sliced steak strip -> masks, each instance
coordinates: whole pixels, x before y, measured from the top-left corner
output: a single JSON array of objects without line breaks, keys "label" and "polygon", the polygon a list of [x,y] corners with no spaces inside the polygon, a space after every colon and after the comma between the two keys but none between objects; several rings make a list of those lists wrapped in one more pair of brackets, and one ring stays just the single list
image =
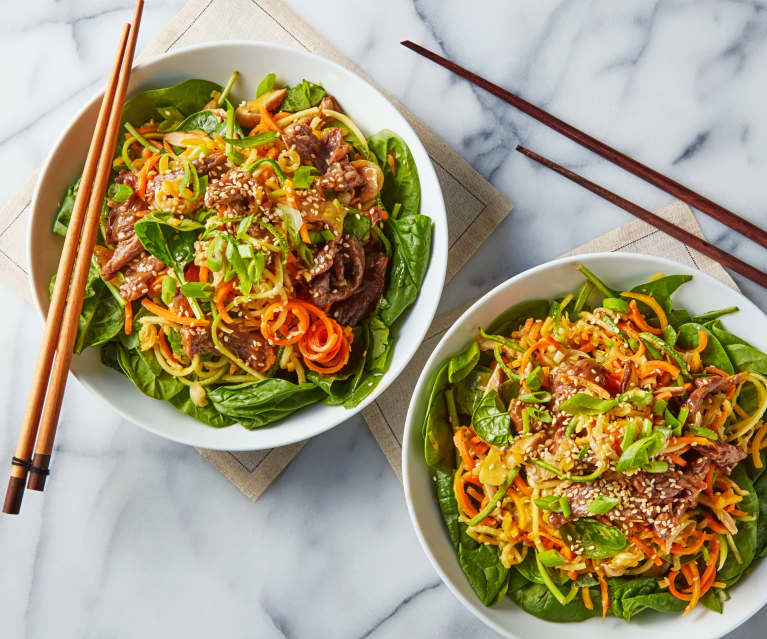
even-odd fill
[{"label": "sliced steak strip", "polygon": [[221,331],[218,336],[223,345],[251,368],[260,371],[267,369],[275,361],[277,348],[269,344],[257,329],[249,330],[237,324],[225,327],[232,332]]},{"label": "sliced steak strip", "polygon": [[604,388],[608,377],[608,371],[600,364],[589,358],[582,358],[573,363],[563,364],[554,369],[551,374],[552,395],[555,401],[555,408],[578,392],[584,390],[583,386],[578,383],[578,378],[587,380]]},{"label": "sliced steak strip", "polygon": [[563,491],[571,508],[570,518],[558,513],[550,514],[550,524],[556,528],[573,519],[594,516],[587,509],[589,504],[600,495],[619,498],[620,502],[617,506],[603,515],[612,524],[625,529],[633,524],[651,525],[661,538],[667,538],[678,523],[681,516],[697,503],[698,496],[705,487],[706,482],[690,473],[671,470],[664,473],[651,474],[641,471],[630,477],[617,473],[609,473],[594,482],[569,484]]},{"label": "sliced steak strip", "polygon": [[322,308],[326,308],[335,303],[349,298],[361,285],[365,268],[365,251],[357,238],[348,234],[343,236],[340,250],[335,254],[331,268],[314,279],[309,286],[309,291],[313,302]]},{"label": "sliced steak strip", "polygon": [[689,416],[691,421],[693,421],[701,409],[704,400],[712,393],[717,392],[721,392],[725,393],[745,380],[747,373],[742,372],[735,375],[724,377],[720,376],[702,377],[695,380],[696,389],[690,395],[685,404],[689,409]]},{"label": "sliced steak strip", "polygon": [[351,147],[344,141],[342,128],[327,128],[320,139],[313,132],[308,122],[305,118],[287,127],[282,134],[282,138],[288,148],[294,147],[300,156],[303,163],[311,163],[322,175],[326,172],[329,165],[344,160],[351,151]]},{"label": "sliced steak strip", "polygon": [[139,239],[131,229],[131,234],[130,239],[120,241],[108,261],[101,268],[101,275],[106,280],[112,279],[115,275],[145,251]]},{"label": "sliced steak strip", "polygon": [[120,293],[127,301],[132,301],[146,294],[149,289],[149,285],[165,267],[164,263],[142,249],[138,257],[132,260],[124,271],[125,280],[119,286]]},{"label": "sliced steak strip", "polygon": [[365,268],[360,286],[346,299],[333,305],[331,314],[341,325],[355,326],[375,309],[385,288],[388,258],[383,251],[367,249],[365,259]]}]

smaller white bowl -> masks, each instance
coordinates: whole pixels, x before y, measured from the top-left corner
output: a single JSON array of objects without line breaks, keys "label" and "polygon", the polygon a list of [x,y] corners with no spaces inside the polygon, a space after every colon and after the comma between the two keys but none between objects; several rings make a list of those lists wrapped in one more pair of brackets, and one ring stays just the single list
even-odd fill
[{"label": "smaller white bowl", "polygon": [[[107,402],[126,419],[168,439],[203,448],[225,450],[258,450],[281,446],[309,438],[340,424],[376,399],[398,375],[416,352],[435,313],[444,284],[448,247],[446,214],[440,186],[427,152],[408,122],[381,93],[348,69],[321,57],[289,47],[256,41],[225,41],[200,44],[165,54],[136,67],[132,74],[128,95],[150,88],[166,87],[190,78],[201,78],[224,84],[235,68],[241,75],[232,93],[235,102],[255,95],[258,83],[268,72],[276,72],[279,81],[294,84],[305,78],[323,84],[367,136],[387,127],[398,133],[409,145],[418,168],[422,193],[422,211],[434,221],[431,259],[419,297],[400,322],[390,368],[374,391],[354,409],[317,404],[303,409],[274,425],[251,431],[236,425],[220,429],[209,427],[178,411],[170,403],[152,399],[142,394],[128,379],[100,364],[98,349],[89,349],[72,360],[72,371],[80,382]],[[33,300],[43,317],[49,306],[48,283],[57,266],[63,242],[51,230],[55,212],[68,187],[81,174],[101,98],[99,94],[77,115],[56,144],[42,169],[33,198],[27,244]]]},{"label": "smaller white bowl", "polygon": [[598,617],[579,623],[554,623],[541,620],[527,613],[507,597],[491,608],[484,606],[473,592],[461,569],[447,533],[435,495],[431,471],[424,462],[421,432],[427,398],[439,366],[450,357],[462,351],[477,334],[479,328],[484,327],[509,306],[528,299],[553,299],[576,289],[584,281],[576,266],[583,263],[610,285],[629,288],[659,272],[691,274],[694,279],[681,287],[674,296],[675,304],[696,314],[719,308],[738,306],[741,311],[722,319],[727,329],[763,351],[767,351],[767,317],[747,298],[708,275],[673,261],[644,255],[605,253],[583,255],[555,260],[521,273],[488,292],[466,311],[440,341],[425,365],[415,389],[406,420],[402,460],[405,497],[412,524],[423,548],[439,575],[456,597],[483,622],[503,636],[516,639],[610,639],[619,636],[623,639],[677,639],[682,636],[709,639],[720,637],[740,625],[767,603],[767,560],[756,560],[750,573],[733,589],[721,615],[699,606],[686,617],[676,614],[643,613],[629,623],[610,616],[604,623]]}]

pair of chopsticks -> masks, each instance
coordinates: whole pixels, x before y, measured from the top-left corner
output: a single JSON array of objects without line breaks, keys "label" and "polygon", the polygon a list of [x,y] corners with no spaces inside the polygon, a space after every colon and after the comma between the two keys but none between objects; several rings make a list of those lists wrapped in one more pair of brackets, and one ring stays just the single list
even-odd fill
[{"label": "pair of chopsticks", "polygon": [[[750,239],[767,248],[767,232],[731,211],[670,178],[639,162],[518,96],[487,80],[467,69],[409,40],[405,40],[401,44],[480,87],[542,123],[608,160],[714,218]],[[572,171],[518,144],[516,149],[528,157],[562,175],[653,226],[762,286],[767,288],[767,274],[706,241]]]},{"label": "pair of chopsticks", "polygon": [[15,454],[12,460],[9,482],[2,511],[9,514],[19,514],[27,476],[29,489],[42,491],[45,485],[62,401],[74,348],[87,280],[98,230],[102,206],[109,179],[115,147],[121,127],[122,111],[130,76],[144,1],[138,0],[132,24],[125,24],[121,33],[117,54],[104,94],[73,209],[57,272],[55,286],[47,316],[42,340]]}]

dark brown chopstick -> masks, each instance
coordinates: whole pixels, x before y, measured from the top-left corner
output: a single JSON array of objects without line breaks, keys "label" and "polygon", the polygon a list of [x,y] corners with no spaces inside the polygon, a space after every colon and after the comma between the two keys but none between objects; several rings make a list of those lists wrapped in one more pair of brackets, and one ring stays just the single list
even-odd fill
[{"label": "dark brown chopstick", "polygon": [[710,243],[620,196],[572,171],[518,144],[516,150],[612,203],[660,230],[713,259],[728,268],[767,288],[767,274]]},{"label": "dark brown chopstick", "polygon": [[731,211],[670,178],[639,162],[518,96],[459,65],[409,40],[404,40],[401,44],[462,77],[515,107],[542,123],[610,161],[737,231],[767,249],[767,232]]}]

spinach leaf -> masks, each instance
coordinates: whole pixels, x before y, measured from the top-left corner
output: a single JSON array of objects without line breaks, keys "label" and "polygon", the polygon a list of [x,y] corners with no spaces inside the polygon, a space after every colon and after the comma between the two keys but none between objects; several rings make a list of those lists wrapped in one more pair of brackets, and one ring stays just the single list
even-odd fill
[{"label": "spinach leaf", "polygon": [[421,431],[422,437],[425,437],[428,418],[428,415],[436,401],[438,396],[447,388],[448,384],[447,376],[448,364],[446,363],[441,366],[436,375],[434,381],[427,406],[426,414]]},{"label": "spinach leaf", "polygon": [[345,216],[343,222],[343,229],[344,233],[353,235],[361,240],[367,240],[372,225],[370,219],[358,210],[351,207],[347,207]]},{"label": "spinach leaf", "polygon": [[708,339],[706,347],[701,354],[701,359],[704,365],[711,365],[721,369],[730,374],[735,373],[732,363],[726,351],[722,345],[712,332],[699,323],[693,322],[688,322],[678,327],[677,346],[683,349],[690,349],[698,347],[698,332],[702,331],[706,334]]},{"label": "spinach leaf", "polygon": [[157,108],[168,107],[175,107],[185,117],[201,110],[211,99],[213,92],[223,90],[220,85],[206,80],[196,79],[190,79],[170,87],[148,90],[138,94],[126,101],[123,112],[122,123],[129,122],[137,127],[152,119],[158,119]]},{"label": "spinach leaf", "polygon": [[465,378],[474,368],[478,362],[480,357],[480,351],[477,342],[472,342],[466,350],[452,357],[448,363],[448,381],[452,384],[456,384]]},{"label": "spinach leaf", "polygon": [[68,188],[66,195],[62,201],[54,219],[53,232],[58,235],[65,237],[67,233],[68,225],[71,218],[76,197],[80,182],[80,177],[74,184]]},{"label": "spinach leaf", "polygon": [[393,342],[390,329],[375,313],[366,322],[369,333],[369,346],[365,363],[365,370],[382,373],[388,370],[391,358]]},{"label": "spinach leaf", "polygon": [[325,89],[318,85],[305,80],[290,88],[287,95],[280,106],[281,110],[293,113],[307,109],[317,105],[326,94]]},{"label": "spinach leaf", "polygon": [[738,504],[737,508],[756,518],[752,521],[738,521],[738,531],[733,537],[734,543],[739,552],[741,561],[739,562],[733,552],[729,553],[722,568],[717,572],[717,580],[725,582],[729,587],[739,580],[743,573],[753,561],[757,553],[757,523],[756,519],[760,513],[759,499],[747,474],[743,464],[739,464],[729,477],[737,483],[740,488],[749,492]]},{"label": "spinach leaf", "polygon": [[608,580],[608,584],[610,603],[610,613],[627,621],[644,610],[650,609],[662,612],[681,612],[685,607],[687,603],[675,597],[666,590],[660,588],[657,578],[635,576],[630,578],[613,578]]},{"label": "spinach leaf", "polygon": [[185,386],[183,390],[169,400],[172,405],[180,411],[199,421],[216,428],[228,427],[237,421],[230,417],[223,415],[210,403],[203,407],[196,406],[191,400],[188,387]]},{"label": "spinach leaf", "polygon": [[[384,184],[380,194],[385,207],[389,212],[394,209],[395,204],[402,204],[401,218],[418,214],[420,210],[421,198],[421,190],[417,167],[411,152],[404,140],[394,132],[384,129],[370,137],[367,141],[369,148],[375,155],[384,173]],[[388,158],[391,153],[394,159],[395,171],[393,174]]]},{"label": "spinach leaf", "polygon": [[594,415],[606,413],[618,406],[618,400],[605,400],[583,393],[577,393],[561,404],[560,410],[571,415]]},{"label": "spinach leaf", "polygon": [[736,370],[753,372],[763,375],[767,375],[767,355],[750,345],[746,344],[735,343],[725,347],[726,350]]},{"label": "spinach leaf", "polygon": [[[671,313],[672,309],[671,295],[683,284],[691,280],[691,275],[674,274],[662,277],[636,286],[631,289],[634,292],[652,296],[661,306],[667,314]],[[654,318],[654,313],[647,305],[637,300],[637,305],[642,313]]]},{"label": "spinach leaf", "polygon": [[[122,371],[134,384],[141,392],[155,399],[169,400],[186,388],[184,384],[163,370],[157,361],[153,351],[142,352],[137,349],[129,349],[119,342],[112,342],[114,349],[107,349],[106,354],[110,359],[108,361],[117,363]],[[102,362],[105,355],[102,349]]]},{"label": "spinach leaf", "polygon": [[[106,283],[101,279],[98,268],[92,263],[89,269],[81,312],[78,322],[78,332],[74,347],[74,353],[78,354],[87,348],[107,342],[119,334],[123,327],[124,319],[124,311],[123,307],[112,294],[109,290]],[[49,284],[49,295],[52,296],[56,278],[54,273]]]},{"label": "spinach leaf", "polygon": [[367,322],[355,329],[349,361],[345,367],[337,373],[332,375],[321,375],[313,371],[308,371],[307,376],[309,380],[324,391],[328,395],[322,402],[328,405],[344,405],[360,386],[365,374],[366,359],[369,349],[370,334]]},{"label": "spinach leaf", "polygon": [[495,547],[478,543],[466,533],[466,526],[458,521],[458,509],[453,490],[452,474],[436,471],[436,489],[440,507],[448,532],[449,537],[456,551],[459,563],[473,590],[484,605],[491,606],[496,603],[506,594],[509,580],[509,570],[504,567],[500,560],[498,551]]},{"label": "spinach leaf", "polygon": [[569,603],[562,605],[545,585],[538,583],[529,583],[521,587],[509,590],[509,597],[525,611],[543,620],[562,623],[582,621],[599,615],[601,608],[601,596],[597,587],[590,590],[594,609],[588,609],[580,596],[576,596]]},{"label": "spinach leaf", "polygon": [[180,122],[173,130],[182,131],[190,131],[201,130],[210,136],[217,134],[223,137],[227,136],[227,125],[226,120],[220,120],[212,110],[202,110],[190,115]]},{"label": "spinach leaf", "polygon": [[484,390],[489,379],[490,371],[482,367],[476,367],[454,387],[455,399],[458,412],[469,416],[473,415],[474,410],[484,394]]},{"label": "spinach leaf", "polygon": [[759,512],[756,524],[756,535],[755,554],[760,557],[767,557],[767,473],[763,473],[754,484],[754,488],[759,504]]},{"label": "spinach leaf", "polygon": [[424,454],[426,463],[435,470],[448,473],[455,468],[455,448],[453,442],[453,431],[448,418],[446,402],[444,392],[437,396],[427,415],[424,442]]},{"label": "spinach leaf", "polygon": [[256,98],[260,97],[274,88],[276,77],[276,73],[268,73],[262,80],[258,85],[257,89]]},{"label": "spinach leaf", "polygon": [[543,580],[537,566],[534,549],[528,549],[522,562],[514,566],[515,570],[528,582],[543,584]]},{"label": "spinach leaf", "polygon": [[544,319],[548,314],[550,303],[546,300],[537,299],[539,300],[529,300],[513,305],[494,319],[486,329],[487,333],[507,336],[520,327],[529,316],[535,319]]},{"label": "spinach leaf", "polygon": [[594,519],[576,519],[564,524],[560,529],[561,536],[570,547],[576,544],[583,549],[582,554],[588,558],[605,559],[615,556],[628,546],[628,542],[624,534],[616,527],[604,524]]},{"label": "spinach leaf", "polygon": [[431,219],[425,215],[414,214],[394,220],[390,218],[386,223],[386,231],[394,250],[388,286],[379,304],[379,316],[386,325],[391,326],[400,315],[416,300],[428,267],[431,249],[432,229],[433,224]]},{"label": "spinach leaf", "polygon": [[261,427],[279,420],[308,405],[320,401],[324,396],[323,390],[311,383],[297,384],[277,377],[231,386],[220,386],[208,392],[208,400],[222,414],[237,420],[246,428],[251,429]]},{"label": "spinach leaf", "polygon": [[183,269],[187,264],[193,261],[195,252],[194,245],[198,234],[198,230],[181,231],[157,218],[143,219],[137,221],[134,227],[135,232],[145,249],[168,266],[175,268]]},{"label": "spinach leaf", "polygon": [[477,405],[472,416],[472,425],[477,435],[486,442],[495,446],[504,447],[508,446],[511,441],[510,425],[511,421],[509,414],[505,411],[497,391],[489,391],[480,401]]}]

